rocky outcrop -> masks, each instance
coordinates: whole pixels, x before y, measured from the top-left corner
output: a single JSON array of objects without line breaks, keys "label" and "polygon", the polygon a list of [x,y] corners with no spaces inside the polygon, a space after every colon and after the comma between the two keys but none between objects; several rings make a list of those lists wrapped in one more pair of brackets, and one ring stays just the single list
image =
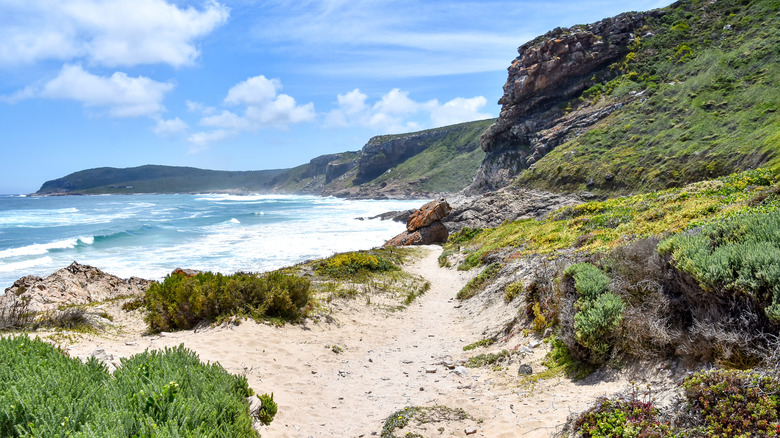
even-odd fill
[{"label": "rocky outcrop", "polygon": [[39,312],[55,310],[60,306],[67,305],[85,304],[97,301],[103,301],[126,296],[141,296],[148,288],[151,281],[133,277],[125,280],[94,267],[73,262],[70,266],[59,270],[44,279],[36,276],[26,276],[19,279],[0,296],[0,309],[10,308],[15,302],[23,300],[28,301],[28,311]]},{"label": "rocky outcrop", "polygon": [[474,228],[486,228],[499,226],[504,222],[530,218],[543,219],[551,212],[566,206],[576,205],[583,202],[579,197],[573,195],[557,194],[541,191],[509,187],[477,197],[461,195],[448,199],[453,206],[452,212],[443,221],[444,225],[453,233],[465,227]]},{"label": "rocky outcrop", "polygon": [[446,136],[453,129],[438,129],[436,130],[424,131],[401,136],[379,136],[371,138],[367,144],[362,149],[355,181],[361,183],[372,180],[388,170],[428,148],[434,141]]},{"label": "rocky outcrop", "polygon": [[565,28],[558,28],[518,48],[519,55],[508,69],[508,79],[504,86],[504,92],[498,103],[502,105],[499,119],[482,134],[480,145],[487,155],[470,191],[479,193],[494,190],[504,186],[522,171],[555,147],[608,115],[620,107],[595,108],[582,114],[567,115],[561,108],[565,103],[596,83],[608,79],[611,74],[609,66],[627,53],[637,31],[652,17],[663,15],[663,9],[641,13],[626,13],[591,24]]},{"label": "rocky outcrop", "polygon": [[452,210],[447,201],[443,200],[429,202],[412,214],[407,221],[407,230],[385,243],[384,246],[398,246],[423,245],[446,242],[449,235],[447,228],[441,222]]}]

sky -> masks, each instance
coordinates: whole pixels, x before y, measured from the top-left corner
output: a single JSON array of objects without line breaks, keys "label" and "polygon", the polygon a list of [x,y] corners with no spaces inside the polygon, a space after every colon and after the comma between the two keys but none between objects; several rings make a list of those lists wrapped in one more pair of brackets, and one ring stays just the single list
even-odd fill
[{"label": "sky", "polygon": [[149,164],[188,166],[221,170],[257,170],[295,167],[323,154],[358,150],[374,135],[408,132],[499,116],[499,100],[509,67],[521,44],[556,27],[589,23],[627,11],[641,11],[669,5],[671,0],[550,0],[546,1],[406,0],[209,0],[0,0],[0,194],[33,193],[45,182],[84,169],[99,167],[131,167]]}]

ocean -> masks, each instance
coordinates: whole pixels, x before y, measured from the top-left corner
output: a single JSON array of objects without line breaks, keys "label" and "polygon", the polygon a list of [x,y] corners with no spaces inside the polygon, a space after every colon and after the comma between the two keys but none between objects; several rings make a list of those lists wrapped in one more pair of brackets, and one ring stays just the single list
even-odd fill
[{"label": "ocean", "polygon": [[74,261],[93,266],[123,278],[132,276],[159,280],[178,267],[225,273],[242,272],[263,272],[346,251],[373,248],[406,229],[403,223],[364,219],[388,211],[420,208],[426,200],[348,200],[330,197],[269,195],[181,194],[177,195],[125,195],[48,197],[0,196],[0,294],[16,280],[25,275],[46,276]]}]

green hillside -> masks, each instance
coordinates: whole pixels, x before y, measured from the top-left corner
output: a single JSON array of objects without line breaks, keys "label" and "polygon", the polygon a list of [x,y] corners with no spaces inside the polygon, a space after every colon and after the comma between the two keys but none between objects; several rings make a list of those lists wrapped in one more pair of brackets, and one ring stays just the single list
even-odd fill
[{"label": "green hillside", "polygon": [[692,182],[766,165],[777,166],[780,160],[780,0],[693,0],[679,2],[669,7],[669,13],[649,20],[625,57],[611,66],[614,77],[597,84],[569,102],[566,112],[589,106],[625,101],[625,106],[600,122],[585,134],[557,147],[519,177],[516,184],[558,191],[587,190],[606,195],[634,193],[679,186]]},{"label": "green hillside", "polygon": [[261,191],[276,176],[283,172],[282,170],[272,170],[237,172],[206,170],[187,167],[179,167],[146,165],[138,167],[120,169],[107,167],[78,171],[62,178],[45,182],[37,193],[41,195],[54,194],[103,194],[148,193],[183,193],[221,191]]}]

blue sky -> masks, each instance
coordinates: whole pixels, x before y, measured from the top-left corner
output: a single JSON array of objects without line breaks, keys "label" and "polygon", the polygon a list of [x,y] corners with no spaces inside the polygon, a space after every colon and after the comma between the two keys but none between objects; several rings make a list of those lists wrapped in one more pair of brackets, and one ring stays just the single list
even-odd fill
[{"label": "blue sky", "polygon": [[321,154],[360,149],[372,135],[405,132],[496,116],[506,70],[522,43],[553,28],[592,22],[621,12],[666,6],[669,0],[494,1],[350,0],[234,0],[212,1],[157,0],[0,0],[0,151],[3,165],[0,174],[0,193],[31,193],[44,182],[83,169],[106,166],[127,167],[149,164],[179,165],[224,170],[250,170],[293,167]]}]

